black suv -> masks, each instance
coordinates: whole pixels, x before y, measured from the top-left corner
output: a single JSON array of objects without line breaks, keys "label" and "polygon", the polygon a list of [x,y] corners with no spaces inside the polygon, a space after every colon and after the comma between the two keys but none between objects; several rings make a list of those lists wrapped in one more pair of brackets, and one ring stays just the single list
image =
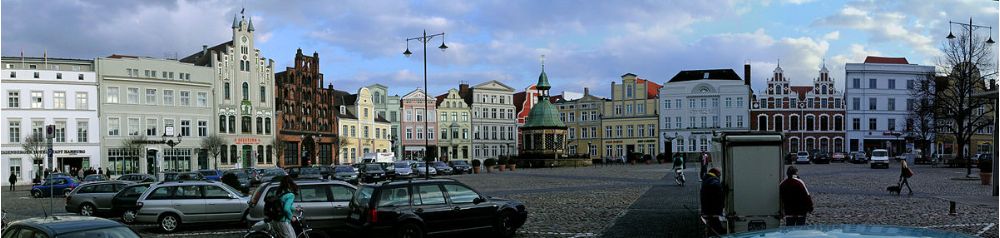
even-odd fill
[{"label": "black suv", "polygon": [[379,181],[383,180],[387,178],[387,174],[380,164],[376,164],[366,164],[361,167],[360,176],[362,177],[361,181],[370,183]]},{"label": "black suv", "polygon": [[447,179],[432,179],[430,180],[401,180],[360,186],[349,205],[347,225],[360,233],[376,237],[424,237],[429,234],[435,234],[459,232],[474,230],[490,231],[502,237],[510,237],[526,222],[527,214],[525,205],[517,201],[486,197],[458,181]]},{"label": "black suv", "polygon": [[812,163],[817,164],[829,164],[831,161],[831,157],[829,153],[827,151],[823,150],[812,150],[810,154],[812,158],[810,159]]}]

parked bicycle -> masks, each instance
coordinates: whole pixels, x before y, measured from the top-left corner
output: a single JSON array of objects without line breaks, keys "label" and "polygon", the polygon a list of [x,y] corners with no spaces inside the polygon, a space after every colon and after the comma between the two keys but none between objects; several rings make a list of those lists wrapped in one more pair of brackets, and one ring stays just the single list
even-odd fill
[{"label": "parked bicycle", "polygon": [[[266,219],[257,222],[248,229],[247,233],[242,237],[247,238],[275,238],[280,236],[277,232],[275,226],[274,228],[270,219]],[[310,226],[304,221],[303,210],[301,207],[297,207],[292,224],[295,230],[296,238],[324,237],[327,237],[322,234],[314,234]]]}]

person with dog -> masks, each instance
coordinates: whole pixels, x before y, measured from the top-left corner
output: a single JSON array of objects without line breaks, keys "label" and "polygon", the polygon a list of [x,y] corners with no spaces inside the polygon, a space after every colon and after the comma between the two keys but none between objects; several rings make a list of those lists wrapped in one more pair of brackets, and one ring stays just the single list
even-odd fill
[{"label": "person with dog", "polygon": [[780,185],[779,191],[783,214],[785,218],[786,226],[795,226],[806,225],[806,220],[807,214],[812,212],[814,208],[812,199],[805,184],[798,176],[798,169],[794,166],[789,166],[786,171],[786,178]]},{"label": "person with dog", "polygon": [[909,191],[909,195],[913,195],[913,192],[908,182],[908,179],[913,176],[913,172],[912,171],[908,166],[907,161],[903,160],[902,162],[901,160],[901,172],[897,188],[898,188],[897,193],[898,194],[900,193],[903,187],[904,184]]}]

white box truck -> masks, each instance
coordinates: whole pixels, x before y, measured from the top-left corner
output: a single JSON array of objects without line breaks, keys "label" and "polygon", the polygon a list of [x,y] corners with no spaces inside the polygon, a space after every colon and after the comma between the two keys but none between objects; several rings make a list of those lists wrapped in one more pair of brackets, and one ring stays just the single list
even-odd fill
[{"label": "white box truck", "polygon": [[362,161],[363,164],[376,163],[392,163],[396,160],[393,152],[380,152],[378,153],[367,153],[363,154]]},{"label": "white box truck", "polygon": [[784,175],[783,170],[783,136],[777,133],[733,132],[723,133],[713,141],[716,152],[720,156],[722,173],[721,180],[726,195],[725,202],[725,214],[728,230],[732,233],[778,228],[781,220],[781,210],[779,196],[779,187]]}]

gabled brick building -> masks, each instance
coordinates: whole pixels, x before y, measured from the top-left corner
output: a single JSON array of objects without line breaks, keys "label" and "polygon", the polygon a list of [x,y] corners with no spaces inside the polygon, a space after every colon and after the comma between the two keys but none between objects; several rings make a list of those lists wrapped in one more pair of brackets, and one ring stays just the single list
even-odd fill
[{"label": "gabled brick building", "polygon": [[788,152],[796,152],[801,150],[810,151],[817,149],[829,152],[845,152],[845,105],[842,92],[836,89],[827,69],[824,65],[819,72],[819,77],[814,79],[812,86],[791,86],[789,79],[784,76],[783,71],[780,66],[775,68],[773,77],[767,81],[767,87],[759,94],[754,96],[750,114],[751,130],[756,131],[784,132],[786,138],[785,147]]},{"label": "gabled brick building", "polygon": [[278,129],[277,142],[283,144],[276,146],[282,151],[277,151],[280,159],[277,164],[282,167],[289,167],[313,165],[317,164],[328,165],[335,164],[338,160],[335,146],[338,139],[338,131],[334,109],[334,101],[332,83],[323,89],[323,75],[319,70],[319,55],[314,52],[312,56],[303,55],[302,50],[298,49],[296,54],[294,67],[287,67],[286,70],[275,75],[275,82],[277,109],[277,125]]}]

